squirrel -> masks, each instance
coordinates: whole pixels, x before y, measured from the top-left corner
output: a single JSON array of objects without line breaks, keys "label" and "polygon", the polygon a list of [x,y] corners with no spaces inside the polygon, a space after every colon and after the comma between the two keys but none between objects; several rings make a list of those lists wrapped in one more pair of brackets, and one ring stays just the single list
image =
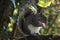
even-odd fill
[{"label": "squirrel", "polygon": [[[43,20],[46,20],[46,16],[40,13],[38,13],[37,8],[37,6],[35,4],[28,2],[27,3],[23,5],[24,6],[20,8],[19,13],[18,19],[17,22],[19,30],[21,29],[23,33],[28,35],[33,34],[33,35],[36,34],[40,34],[40,32],[39,32],[41,28],[46,27],[45,23],[44,23],[40,21],[41,19],[41,15],[43,18]],[[30,8],[31,8],[31,9],[30,10]],[[32,11],[32,9],[33,9],[33,10]]]}]

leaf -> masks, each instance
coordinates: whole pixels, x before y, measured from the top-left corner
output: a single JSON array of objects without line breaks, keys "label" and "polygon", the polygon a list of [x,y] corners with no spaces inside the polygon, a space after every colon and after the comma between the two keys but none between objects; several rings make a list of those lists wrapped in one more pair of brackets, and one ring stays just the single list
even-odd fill
[{"label": "leaf", "polygon": [[38,0],[40,1],[37,3],[38,6],[46,8],[47,7],[51,5],[51,1],[49,0],[44,0],[46,1],[42,0]]},{"label": "leaf", "polygon": [[40,31],[41,34],[45,34],[45,30],[42,28]]},{"label": "leaf", "polygon": [[34,12],[36,10],[33,6],[29,5],[28,7],[30,10]]}]

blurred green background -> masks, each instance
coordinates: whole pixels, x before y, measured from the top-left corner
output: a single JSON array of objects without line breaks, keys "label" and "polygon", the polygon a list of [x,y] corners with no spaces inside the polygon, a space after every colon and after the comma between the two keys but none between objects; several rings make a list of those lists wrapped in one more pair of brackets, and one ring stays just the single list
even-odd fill
[{"label": "blurred green background", "polygon": [[[17,34],[19,34],[19,32],[16,32],[17,30],[16,22],[17,18],[17,16],[19,9],[23,3],[27,1],[28,0],[15,0],[15,5],[16,3],[15,7],[16,6],[15,8],[12,1],[11,3],[11,0],[1,0],[0,3],[0,34],[4,35],[2,36],[7,35],[8,37],[15,36]],[[42,0],[41,1],[39,0],[38,1],[38,3],[35,3],[39,6],[42,7],[43,13],[45,13],[47,20],[46,24],[46,28],[42,28],[40,31],[41,34],[54,34],[55,35],[60,34],[60,0],[44,0],[46,1]],[[35,2],[35,0],[30,0],[33,2]]]}]

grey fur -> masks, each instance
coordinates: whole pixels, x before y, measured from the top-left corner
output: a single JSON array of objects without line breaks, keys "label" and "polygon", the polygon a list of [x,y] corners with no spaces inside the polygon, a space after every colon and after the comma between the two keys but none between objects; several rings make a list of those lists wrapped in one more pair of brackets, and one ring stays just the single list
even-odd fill
[{"label": "grey fur", "polygon": [[[35,30],[33,27],[37,28],[38,29],[39,27],[43,27],[43,23],[40,21],[41,20],[40,13],[37,13],[37,7],[33,4],[32,3],[30,4],[30,3],[27,3],[23,5],[23,7],[19,10],[19,16],[18,16],[18,20],[17,20],[18,28],[20,28],[22,30],[23,33],[31,35],[30,34],[33,34],[34,32],[33,33],[31,32],[32,30],[31,30],[29,25],[34,25],[32,27]],[[28,5],[32,5],[33,7],[36,8],[35,12],[33,12],[27,8],[28,7]],[[24,17],[23,19],[21,18],[22,13]],[[38,30],[38,31],[40,31]],[[39,34],[39,32],[38,33]],[[34,14],[35,13],[35,14]]]}]

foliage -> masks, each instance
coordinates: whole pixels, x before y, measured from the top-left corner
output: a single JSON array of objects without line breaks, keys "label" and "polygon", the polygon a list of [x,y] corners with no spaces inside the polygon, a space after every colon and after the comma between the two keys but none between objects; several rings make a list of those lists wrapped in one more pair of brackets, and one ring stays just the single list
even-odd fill
[{"label": "foliage", "polygon": [[[46,34],[60,34],[59,30],[60,30],[60,22],[59,21],[60,19],[59,16],[60,16],[60,11],[59,10],[60,10],[59,6],[60,6],[60,4],[57,4],[59,1],[56,1],[54,0],[55,3],[52,3],[50,7],[46,8],[44,10],[45,13],[46,13],[47,20],[49,20],[47,21],[47,30],[46,30]],[[57,24],[59,24],[57,25]],[[59,25],[59,26],[58,26]],[[44,32],[43,32],[44,33]]]},{"label": "foliage", "polygon": [[[46,22],[46,28],[43,28],[40,31],[41,34],[60,34],[60,31],[59,31],[60,30],[60,0],[47,0],[45,1],[45,0],[39,0],[38,3],[35,3],[44,9],[42,9],[44,12],[42,12],[46,14],[47,22]],[[25,0],[18,0],[18,1],[16,0],[16,8],[13,7],[13,3],[11,1],[6,1],[8,3],[7,5],[8,5],[7,9],[10,9],[11,14],[7,16],[6,19],[8,19],[8,23],[7,20],[4,20],[2,25],[2,32],[4,32],[8,36],[10,37],[14,35],[14,30],[16,29],[16,26],[15,25],[16,25],[16,20],[17,20],[18,11],[22,4],[28,0],[25,1]],[[0,7],[0,13],[2,15],[5,14],[5,13],[3,13],[4,11],[3,8],[4,8],[2,4],[0,5],[1,7]],[[0,18],[1,20],[5,18],[5,16],[3,17],[1,16],[2,18]],[[33,12],[34,8],[28,7],[31,8]],[[6,15],[9,14],[9,12],[6,12]],[[24,16],[21,17],[24,18]],[[2,22],[0,23],[1,24]],[[9,3],[11,3],[9,4]],[[9,3],[8,3],[9,2]],[[2,14],[3,13],[3,14]],[[23,15],[23,14],[22,14]],[[6,22],[7,22],[7,23]],[[1,25],[0,26],[1,26]],[[13,34],[13,35],[12,34]]]},{"label": "foliage", "polygon": [[39,2],[37,4],[38,6],[46,8],[46,7],[50,6],[51,2],[51,0],[39,0]]}]

